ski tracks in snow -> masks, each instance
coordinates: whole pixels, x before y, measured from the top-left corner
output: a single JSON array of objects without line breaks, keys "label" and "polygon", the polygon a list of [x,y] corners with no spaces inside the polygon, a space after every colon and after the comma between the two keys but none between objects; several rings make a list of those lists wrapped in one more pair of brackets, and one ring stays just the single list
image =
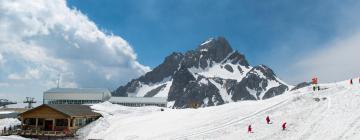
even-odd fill
[{"label": "ski tracks in snow", "polygon": [[351,133],[354,134],[358,133],[357,129],[358,131],[360,128],[360,123],[359,125],[360,120],[360,116],[359,116],[354,120],[356,121],[354,121],[350,124],[349,129],[344,130],[338,139],[349,139]]},{"label": "ski tracks in snow", "polygon": [[[325,108],[320,112],[322,112],[321,115],[317,116],[315,121],[312,121],[311,125],[304,130],[304,133],[298,138],[301,139],[308,139],[312,137],[314,133],[315,127],[322,124],[320,123],[327,118],[328,117],[329,117],[332,104],[332,98],[330,96],[326,96],[326,100],[328,101],[326,109]],[[348,93],[350,90],[351,89],[347,89],[343,91],[338,93],[339,92],[335,91],[332,93],[336,93],[340,95]],[[336,90],[342,90],[342,88],[340,88]],[[345,132],[348,132],[348,130],[345,130]],[[341,136],[344,135],[343,133]],[[324,125],[327,123],[323,124]],[[359,118],[360,120],[360,117]],[[341,140],[341,137],[340,138]]]},{"label": "ski tracks in snow", "polygon": [[[243,122],[246,120],[256,117],[270,110],[275,109],[288,102],[292,100],[290,99],[285,99],[280,102],[268,107],[255,112],[248,116],[243,117],[231,120],[228,122],[218,126],[214,128],[210,128],[206,130],[199,131],[185,135],[175,138],[176,140],[181,139],[187,139],[191,137],[194,137],[207,134],[212,132],[226,128],[230,126],[231,126],[242,123]],[[237,116],[239,115],[235,115],[233,116]]]}]

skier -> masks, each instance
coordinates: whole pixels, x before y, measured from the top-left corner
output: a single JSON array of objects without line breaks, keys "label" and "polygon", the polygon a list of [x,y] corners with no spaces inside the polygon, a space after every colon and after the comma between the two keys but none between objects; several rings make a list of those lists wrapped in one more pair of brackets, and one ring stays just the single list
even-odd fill
[{"label": "skier", "polygon": [[250,124],[248,127],[248,133],[252,133],[252,128]]},{"label": "skier", "polygon": [[268,115],[266,118],[267,125],[268,124],[270,124],[270,119]]},{"label": "skier", "polygon": [[353,83],[352,79],[350,79],[350,83],[352,86]]},{"label": "skier", "polygon": [[320,86],[318,86],[318,91],[320,91]]},{"label": "skier", "polygon": [[282,130],[285,130],[286,128],[286,123],[285,121],[282,125]]}]

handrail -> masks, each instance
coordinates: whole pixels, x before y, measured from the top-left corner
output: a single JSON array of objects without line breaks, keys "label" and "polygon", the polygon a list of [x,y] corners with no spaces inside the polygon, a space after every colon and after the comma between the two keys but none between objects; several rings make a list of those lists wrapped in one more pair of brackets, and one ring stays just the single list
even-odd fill
[{"label": "handrail", "polygon": [[67,131],[69,132],[61,131],[42,131],[33,129],[31,130],[14,130],[2,131],[1,134],[3,136],[14,135],[31,136],[74,136],[75,132],[76,131]]}]

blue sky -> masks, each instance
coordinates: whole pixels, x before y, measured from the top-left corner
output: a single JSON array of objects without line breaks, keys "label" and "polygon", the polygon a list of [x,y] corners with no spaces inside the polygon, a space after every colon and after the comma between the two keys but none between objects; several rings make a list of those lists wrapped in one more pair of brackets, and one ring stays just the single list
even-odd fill
[{"label": "blue sky", "polygon": [[282,80],[290,84],[308,81],[314,76],[318,77],[320,82],[332,82],[360,76],[360,66],[357,62],[360,49],[360,0],[297,0],[293,1],[275,0],[181,0],[174,1],[166,0],[147,0],[143,1],[127,0],[37,0],[32,1],[10,0],[1,0],[0,5],[0,98],[7,98],[12,100],[21,101],[27,96],[31,96],[41,100],[43,91],[56,86],[60,76],[60,87],[105,88],[114,89],[141,75],[160,64],[166,56],[175,51],[182,52],[194,49],[204,41],[211,37],[224,36],[229,41],[233,48],[245,54],[249,62],[253,65],[264,64],[270,66]]},{"label": "blue sky", "polygon": [[[84,13],[102,29],[121,36],[131,44],[138,56],[139,62],[153,68],[162,62],[164,57],[175,51],[183,52],[194,48],[203,41],[210,37],[217,36],[222,36],[226,37],[233,47],[246,55],[251,64],[265,64],[270,66],[280,75],[287,75],[288,71],[283,68],[288,66],[308,52],[323,47],[322,44],[337,37],[337,20],[343,7],[349,6],[349,3],[340,3],[334,0],[308,0],[294,1],[274,0],[270,1],[266,0],[223,0],[219,1],[211,0],[198,0],[194,1],[190,0],[177,1],[159,0],[149,0],[140,2],[131,0],[124,0],[118,1],[104,0],[100,1],[96,0],[83,1],[75,0],[69,0],[68,5],[77,9]],[[291,81],[294,82],[300,81],[300,79]]]}]

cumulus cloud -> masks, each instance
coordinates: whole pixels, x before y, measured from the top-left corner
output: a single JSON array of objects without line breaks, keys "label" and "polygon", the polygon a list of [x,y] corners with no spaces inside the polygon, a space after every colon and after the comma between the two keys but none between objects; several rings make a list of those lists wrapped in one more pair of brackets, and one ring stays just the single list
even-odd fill
[{"label": "cumulus cloud", "polygon": [[145,73],[149,68],[140,64],[137,60],[136,55],[132,48],[125,40],[118,36],[106,34],[99,29],[95,23],[90,20],[78,10],[68,8],[65,0],[36,0],[32,1],[2,0],[0,3],[0,73],[0,83],[14,85],[26,84],[31,82],[31,86],[38,86],[42,88],[41,90],[55,86],[58,74],[61,74],[61,85],[64,87],[95,87],[114,88],[128,81],[129,80]]}]

